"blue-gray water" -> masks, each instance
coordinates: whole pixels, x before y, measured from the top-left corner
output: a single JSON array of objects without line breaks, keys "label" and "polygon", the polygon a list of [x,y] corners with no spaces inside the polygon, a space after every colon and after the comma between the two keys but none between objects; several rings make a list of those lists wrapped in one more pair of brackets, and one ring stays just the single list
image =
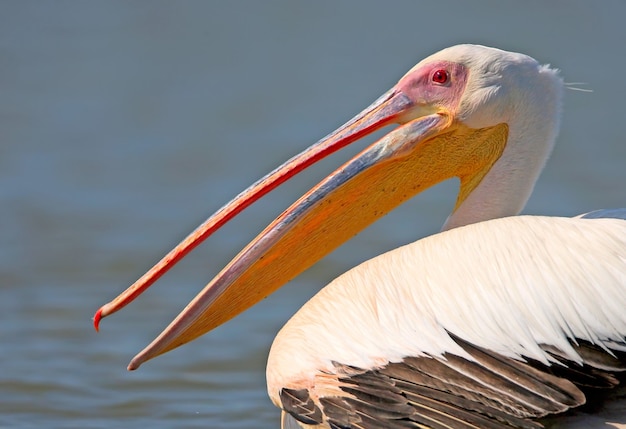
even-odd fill
[{"label": "blue-gray water", "polygon": [[161,330],[238,249],[296,197],[350,154],[339,154],[268,197],[216,235],[136,303],[102,323],[102,332],[96,335],[91,324],[92,313],[138,277],[200,221],[265,172],[336,127],[388,89],[414,63],[437,49],[461,42],[481,43],[527,53],[562,70],[566,80],[594,92],[567,91],[561,132],[556,149],[525,212],[571,215],[603,207],[626,206],[626,46],[626,3],[619,1],[588,2],[418,1],[363,2],[237,1],[230,2],[86,1],[13,1],[0,3],[0,427],[117,428],[269,428],[278,426],[278,414],[265,395],[264,361],[275,332],[302,303],[330,279],[359,261],[436,231],[453,205],[455,184],[442,184],[399,209],[255,308],[203,338],[129,373],[124,369],[129,359]]}]

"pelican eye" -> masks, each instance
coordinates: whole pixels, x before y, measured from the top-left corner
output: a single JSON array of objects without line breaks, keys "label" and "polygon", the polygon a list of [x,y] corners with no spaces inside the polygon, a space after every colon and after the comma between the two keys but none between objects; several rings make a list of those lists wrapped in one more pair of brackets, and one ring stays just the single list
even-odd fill
[{"label": "pelican eye", "polygon": [[434,72],[432,76],[432,81],[439,84],[446,84],[449,80],[449,76],[448,72],[444,69],[439,69]]}]

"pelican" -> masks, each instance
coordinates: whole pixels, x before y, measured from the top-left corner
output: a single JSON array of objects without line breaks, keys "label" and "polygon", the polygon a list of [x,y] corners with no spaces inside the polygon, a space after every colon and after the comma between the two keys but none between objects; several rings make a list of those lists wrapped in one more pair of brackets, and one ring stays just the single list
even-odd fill
[{"label": "pelican", "polygon": [[238,254],[149,346],[130,362],[129,369],[202,335],[260,301],[377,219],[430,186],[456,176],[461,181],[455,207],[439,233],[375,257],[338,277],[305,304],[277,334],[267,362],[267,387],[272,402],[282,410],[282,428],[457,428],[626,427],[626,359],[626,209],[603,210],[576,217],[519,216],[553,147],[558,132],[563,84],[558,71],[525,55],[483,46],[459,45],[442,50],[417,63],[395,86],[349,122],[259,180],[212,216],[131,287],[96,312],[94,323],[128,304],[193,247],[258,198],[309,165],[381,127],[395,123],[396,127],[327,177],[288,208]]}]

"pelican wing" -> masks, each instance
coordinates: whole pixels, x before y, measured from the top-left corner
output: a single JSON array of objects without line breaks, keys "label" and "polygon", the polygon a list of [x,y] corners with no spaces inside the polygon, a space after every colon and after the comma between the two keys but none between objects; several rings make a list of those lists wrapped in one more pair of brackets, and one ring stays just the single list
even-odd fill
[{"label": "pelican wing", "polygon": [[327,424],[332,428],[407,428],[414,427],[459,429],[480,428],[496,429],[515,428],[531,429],[544,427],[541,423],[531,420],[551,414],[561,413],[586,403],[590,392],[595,398],[601,390],[617,386],[619,382],[616,376],[626,371],[626,343],[616,344],[614,349],[607,350],[583,341],[571,344],[584,360],[582,365],[568,360],[567,355],[552,347],[545,347],[546,351],[557,359],[560,364],[549,366],[532,359],[516,360],[477,346],[451,334],[453,340],[467,352],[470,359],[447,353],[443,358],[427,357],[409,357],[373,370],[365,370],[336,363],[339,388],[345,395],[322,397],[315,401],[306,389],[282,389],[280,396],[284,410],[299,422],[311,425]]},{"label": "pelican wing", "polygon": [[[268,364],[269,392],[276,392],[275,402],[300,424],[339,428],[417,427],[430,428],[540,428],[548,416],[560,415],[580,406],[597,404],[605,392],[613,392],[626,378],[626,321],[625,314],[626,222],[618,219],[590,219],[511,217],[455,229],[391,251],[367,262],[338,278],[303,307],[277,336]],[[279,352],[289,343],[290,355]]]}]

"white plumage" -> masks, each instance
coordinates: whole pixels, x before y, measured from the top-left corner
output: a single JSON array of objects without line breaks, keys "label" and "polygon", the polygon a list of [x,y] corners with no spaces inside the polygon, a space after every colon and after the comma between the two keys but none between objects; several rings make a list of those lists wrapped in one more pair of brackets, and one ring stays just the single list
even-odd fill
[{"label": "white plumage", "polygon": [[385,253],[354,268],[334,280],[301,308],[277,335],[268,360],[268,392],[276,403],[280,388],[312,385],[316,375],[333,371],[333,360],[362,368],[373,368],[411,356],[442,356],[446,352],[472,359],[446,332],[452,332],[472,343],[512,358],[531,357],[547,364],[555,360],[537,345],[550,344],[564,351],[572,361],[581,363],[582,359],[569,343],[568,338],[583,339],[598,345],[615,347],[616,342],[623,342],[626,329],[626,222],[620,219],[583,219],[533,216],[517,216],[473,224],[441,233]]}]

